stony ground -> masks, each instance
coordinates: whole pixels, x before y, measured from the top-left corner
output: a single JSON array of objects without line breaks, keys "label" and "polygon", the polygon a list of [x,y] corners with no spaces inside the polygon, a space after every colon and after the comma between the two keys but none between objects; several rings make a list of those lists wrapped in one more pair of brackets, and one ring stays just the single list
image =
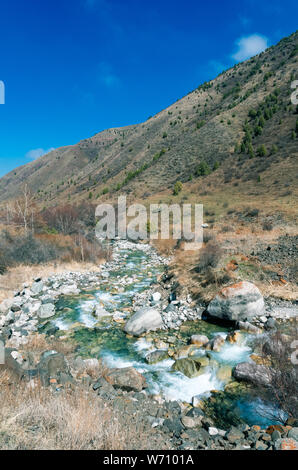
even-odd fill
[{"label": "stony ground", "polygon": [[[6,364],[16,377],[23,380],[34,388],[39,381],[56,396],[68,388],[84,385],[87,389],[113,409],[124,423],[131,419],[141,422],[149,430],[154,430],[154,437],[168,448],[177,449],[252,449],[260,450],[281,449],[298,449],[298,423],[296,419],[290,419],[284,424],[262,429],[258,426],[249,426],[242,422],[233,425],[219,426],[199,400],[191,405],[177,401],[166,402],[161,396],[150,396],[146,391],[146,382],[140,373],[132,368],[110,370],[105,368],[95,359],[84,360],[76,355],[71,348],[63,350],[63,341],[56,341],[51,330],[47,330],[47,336],[37,334],[39,326],[55,315],[55,302],[62,295],[77,295],[83,290],[97,286],[102,278],[108,277],[108,270],[117,265],[117,254],[115,259],[106,264],[100,273],[68,273],[43,280],[37,279],[30,285],[25,285],[21,291],[15,293],[15,298],[4,301],[0,306],[0,333],[2,342],[6,344],[5,356]],[[165,332],[169,328],[178,332],[184,321],[200,318],[205,308],[203,305],[195,304],[189,296],[179,298],[176,292],[176,280],[170,275],[164,274],[154,288],[135,295],[131,315],[141,307],[149,313],[156,309],[162,320],[161,327]],[[239,321],[235,327],[249,331],[256,332],[275,328],[281,307],[288,309],[289,315],[293,315],[293,309],[287,302],[282,306],[273,300],[258,318],[252,317],[252,323]],[[261,368],[266,366],[257,363],[244,370],[236,370],[235,374],[253,383],[257,383]],[[222,346],[222,338],[215,338],[210,342],[207,337],[204,347],[215,350]],[[209,403],[226,400],[225,392],[213,392]],[[237,382],[232,382],[227,389],[233,395],[240,393]],[[194,361],[187,357],[181,360],[189,367]],[[173,354],[179,362],[179,351],[173,347]],[[155,261],[166,261],[154,254]],[[236,336],[231,335],[231,341],[237,341]],[[284,312],[280,315],[285,318]]]}]

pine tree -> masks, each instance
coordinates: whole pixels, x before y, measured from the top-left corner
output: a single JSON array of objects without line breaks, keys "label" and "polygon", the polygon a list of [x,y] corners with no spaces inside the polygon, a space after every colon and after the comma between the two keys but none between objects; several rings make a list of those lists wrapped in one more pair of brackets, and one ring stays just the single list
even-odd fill
[{"label": "pine tree", "polygon": [[266,156],[267,154],[267,150],[264,144],[263,144],[259,146],[258,149],[258,155],[262,157]]},{"label": "pine tree", "polygon": [[177,181],[174,186],[173,193],[174,195],[178,195],[181,191],[183,186],[181,181]]},{"label": "pine tree", "polygon": [[196,175],[199,176],[205,176],[209,174],[210,174],[211,171],[209,165],[204,161],[202,161],[199,165],[196,171]]}]

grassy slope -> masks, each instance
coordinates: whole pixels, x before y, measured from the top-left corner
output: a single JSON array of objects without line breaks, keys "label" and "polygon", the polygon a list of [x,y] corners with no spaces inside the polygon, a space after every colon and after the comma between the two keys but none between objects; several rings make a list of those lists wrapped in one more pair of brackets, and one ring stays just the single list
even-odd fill
[{"label": "grassy slope", "polygon": [[[4,201],[18,195],[25,180],[36,194],[37,202],[45,206],[68,201],[76,202],[88,198],[90,194],[99,201],[116,198],[119,194],[125,192],[135,199],[145,199],[157,196],[161,200],[179,179],[183,181],[186,194],[198,196],[208,191],[217,199],[233,197],[235,202],[244,198],[259,201],[265,197],[268,206],[285,208],[290,214],[293,208],[293,198],[288,199],[284,196],[286,183],[293,187],[297,158],[297,140],[291,139],[298,115],[290,104],[290,83],[295,77],[297,66],[297,32],[267,51],[225,72],[212,81],[200,87],[142,124],[104,131],[75,145],[58,149],[43,157],[11,172],[0,180],[0,200]],[[278,107],[264,125],[262,135],[253,137],[252,144],[255,154],[260,144],[265,144],[269,151],[267,156],[250,159],[246,153],[235,153],[235,144],[241,144],[244,134],[243,127],[247,119],[253,128],[257,122],[248,116],[249,110],[254,109],[269,95],[278,89],[279,93],[276,102],[267,105]],[[212,167],[217,160],[221,165],[219,169],[206,178],[199,178],[195,176],[197,166],[203,159]],[[277,148],[274,154],[270,153],[273,143]],[[135,171],[142,168],[139,174],[132,177]],[[108,189],[108,194],[101,194]],[[129,180],[123,184],[128,175]]]}]

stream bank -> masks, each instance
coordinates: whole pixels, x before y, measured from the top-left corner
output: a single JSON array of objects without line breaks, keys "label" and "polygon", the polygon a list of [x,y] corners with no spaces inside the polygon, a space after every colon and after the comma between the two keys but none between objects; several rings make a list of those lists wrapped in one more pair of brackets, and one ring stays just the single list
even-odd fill
[{"label": "stream bank", "polygon": [[[85,274],[73,273],[51,277],[45,281],[36,279],[32,286],[27,286],[12,299],[7,314],[2,317],[2,333],[8,337],[10,347],[20,350],[30,333],[38,331],[75,345],[76,360],[98,359],[110,370],[126,370],[133,368],[146,379],[145,390],[117,390],[104,381],[90,383],[94,390],[106,399],[114,401],[118,393],[122,408],[129,395],[135,409],[144,414],[145,402],[158,409],[156,415],[150,414],[152,426],[166,428],[178,445],[184,433],[189,440],[189,431],[201,427],[202,446],[209,445],[212,433],[218,440],[222,438],[226,446],[235,444],[228,439],[223,439],[230,425],[236,426],[244,441],[250,432],[251,426],[260,426],[261,436],[269,425],[277,425],[276,419],[264,417],[264,410],[272,405],[251,397],[248,388],[233,380],[232,368],[241,362],[252,361],[255,335],[241,332],[236,342],[231,341],[232,328],[209,323],[201,319],[205,306],[195,306],[190,298],[177,299],[175,295],[175,279],[165,282],[165,268],[169,260],[159,256],[151,246],[123,241],[117,241],[114,246],[113,259],[103,265],[100,273]],[[134,337],[125,333],[123,326],[140,307],[159,309],[163,324],[159,330]],[[204,335],[213,344],[209,349],[189,343],[194,335]],[[162,360],[152,361],[147,359],[159,350]],[[197,374],[184,368],[199,363]],[[284,438],[289,430],[277,428]],[[209,431],[217,425],[220,432]],[[221,344],[219,348],[214,347],[214,340]],[[17,360],[22,364],[22,357],[16,356]],[[169,409],[180,410],[169,414]],[[179,446],[186,446],[183,439]],[[263,446],[268,446],[262,438]],[[267,321],[268,313],[263,322]]]}]

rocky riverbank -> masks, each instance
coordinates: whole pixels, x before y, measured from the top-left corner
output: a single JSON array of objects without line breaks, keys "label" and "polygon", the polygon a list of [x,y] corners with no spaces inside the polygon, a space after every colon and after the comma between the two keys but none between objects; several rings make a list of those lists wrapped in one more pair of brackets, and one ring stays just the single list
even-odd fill
[{"label": "rocky riverbank", "polygon": [[[297,315],[297,305],[264,300],[258,289],[252,283],[242,283],[223,289],[209,306],[196,303],[189,297],[178,298],[176,279],[167,273],[168,259],[160,257],[150,245],[119,241],[114,244],[113,259],[104,264],[98,273],[67,273],[44,279],[35,279],[32,285],[26,285],[10,299],[0,304],[0,339],[5,346],[5,365],[34,387],[37,379],[57,393],[66,387],[82,383],[123,413],[137,414],[146,424],[162,433],[173,449],[277,449],[285,447],[297,447],[297,420],[289,420],[286,426],[276,425],[272,427],[247,424],[241,415],[235,418],[239,404],[248,391],[245,383],[257,384],[268,372],[254,348],[254,339],[265,335],[268,342],[279,321],[294,321]],[[46,333],[47,338],[56,338],[61,342],[70,342],[75,345],[75,352],[67,356],[50,350],[35,354],[26,348],[33,334]],[[231,414],[230,420],[219,419],[213,413],[221,408]],[[104,365],[98,378],[88,374],[88,369],[99,367],[103,361]],[[220,327],[221,322],[228,323]]]}]

